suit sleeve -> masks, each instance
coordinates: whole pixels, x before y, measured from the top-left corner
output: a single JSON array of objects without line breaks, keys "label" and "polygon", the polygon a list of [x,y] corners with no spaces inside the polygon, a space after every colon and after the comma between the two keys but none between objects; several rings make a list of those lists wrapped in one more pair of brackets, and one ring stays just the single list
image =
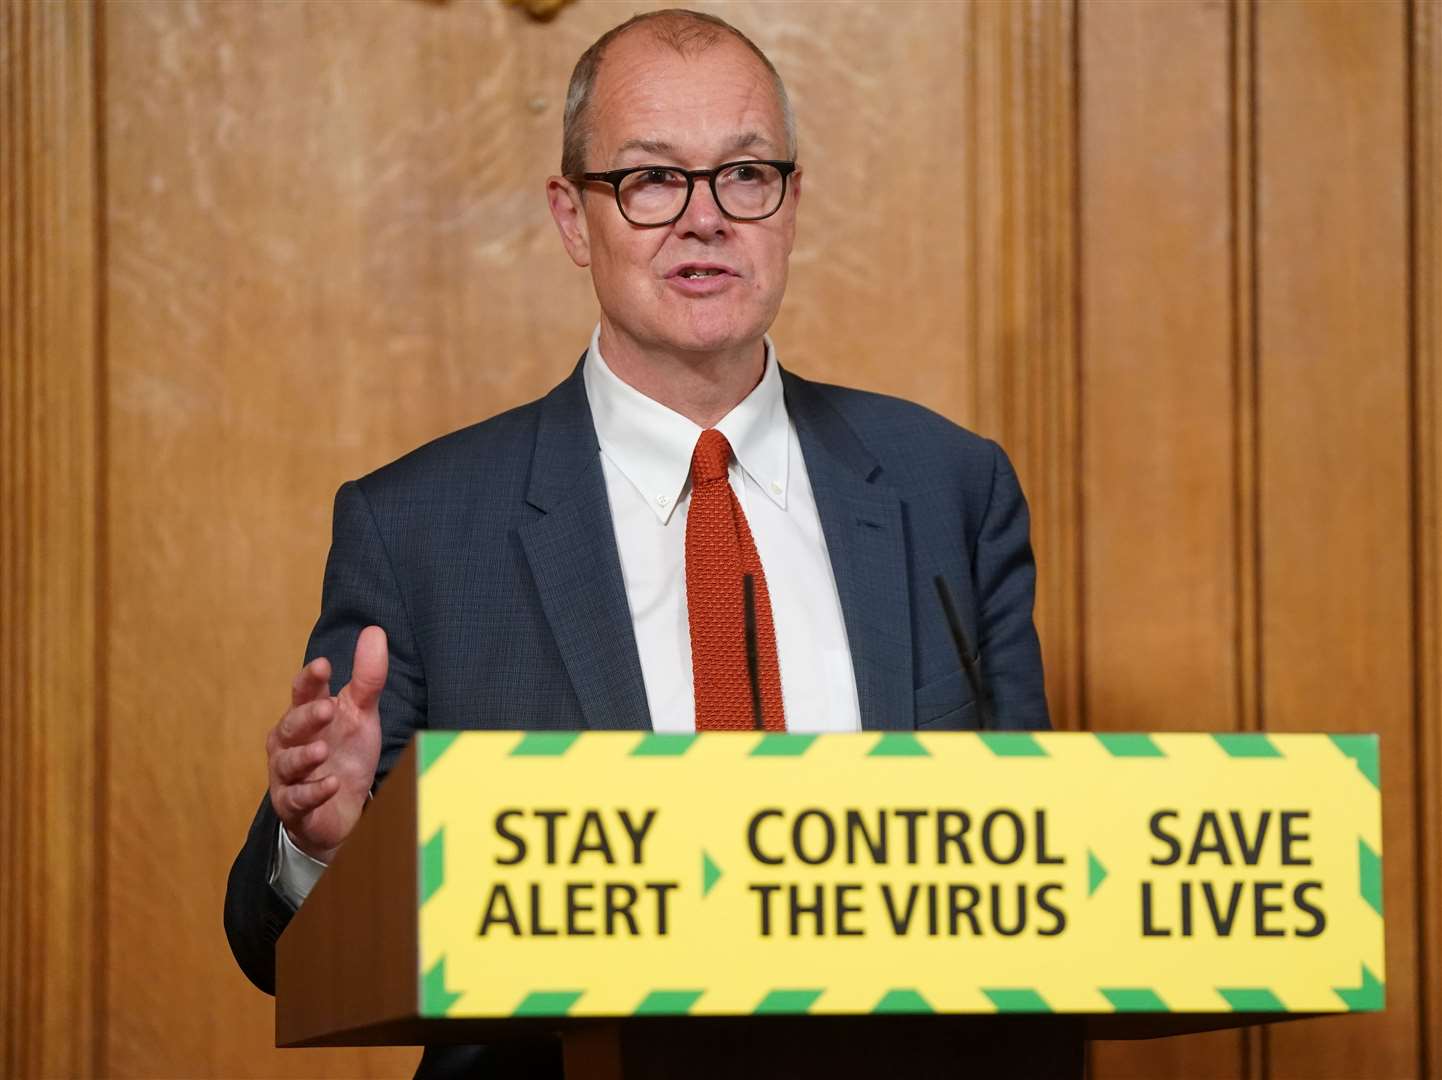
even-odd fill
[{"label": "suit sleeve", "polygon": [[1036,568],[1029,537],[1030,524],[1028,508],[1016,474],[1003,449],[994,445],[992,488],[974,550],[973,573],[978,593],[979,637],[983,681],[991,696],[994,727],[1004,730],[1043,730],[1051,728],[1046,701],[1040,646],[1033,619]]},{"label": "suit sleeve", "polygon": [[[357,636],[367,625],[379,625],[388,633],[389,669],[381,700],[382,744],[376,784],[380,783],[415,731],[426,724],[426,685],[403,592],[368,499],[358,484],[349,482],[340,489],[335,500],[332,544],[326,565],[321,613],[309,639],[304,662],[324,655],[332,664],[332,694],[349,682]],[[271,884],[277,853],[279,821],[266,794],[261,801],[243,846],[232,864],[225,897],[224,924],[232,952],[247,977],[262,991],[274,993],[276,943],[295,911]]]}]

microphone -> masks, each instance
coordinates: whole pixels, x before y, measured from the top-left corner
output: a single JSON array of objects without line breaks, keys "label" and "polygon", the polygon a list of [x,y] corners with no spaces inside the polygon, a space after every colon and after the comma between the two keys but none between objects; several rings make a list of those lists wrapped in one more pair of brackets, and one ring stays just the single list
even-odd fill
[{"label": "microphone", "polygon": [[954,644],[960,659],[961,665],[971,685],[975,699],[978,723],[980,730],[988,730],[992,727],[990,712],[979,667],[979,652],[974,655],[957,613],[951,591],[942,575],[936,575],[934,582]]},{"label": "microphone", "polygon": [[758,730],[764,730],[761,690],[759,682],[759,666],[754,591],[755,587],[753,574],[743,574],[743,600],[745,640],[747,667],[751,693],[754,728]]}]

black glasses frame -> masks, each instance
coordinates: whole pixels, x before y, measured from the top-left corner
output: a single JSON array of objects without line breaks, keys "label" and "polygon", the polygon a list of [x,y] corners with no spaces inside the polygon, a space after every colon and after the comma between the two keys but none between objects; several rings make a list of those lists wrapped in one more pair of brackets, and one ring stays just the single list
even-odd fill
[{"label": "black glasses frame", "polygon": [[[578,184],[584,182],[603,182],[611,185],[618,210],[626,221],[634,226],[643,228],[662,227],[672,225],[685,214],[694,191],[696,181],[705,177],[709,184],[713,200],[725,216],[732,220],[749,222],[764,220],[777,213],[784,203],[789,176],[798,168],[795,161],[751,159],[723,163],[711,169],[689,170],[670,165],[649,164],[607,171],[565,175],[566,179]],[[683,175],[687,182],[686,196],[676,214],[665,221],[641,223],[631,219],[622,206],[619,187],[627,176],[650,170],[662,170]],[[781,190],[776,207],[764,214],[750,217],[735,215],[726,210],[717,192],[716,178],[719,173],[731,168],[743,165],[766,165],[776,168],[781,175]]]}]

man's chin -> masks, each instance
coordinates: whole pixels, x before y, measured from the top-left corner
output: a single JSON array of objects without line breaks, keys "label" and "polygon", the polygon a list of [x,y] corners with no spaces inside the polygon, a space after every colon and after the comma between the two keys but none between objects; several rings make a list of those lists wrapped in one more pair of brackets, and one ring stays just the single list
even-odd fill
[{"label": "man's chin", "polygon": [[678,351],[702,357],[741,352],[747,352],[754,347],[758,349],[765,332],[765,326],[749,320],[742,322],[735,320],[708,320],[702,319],[676,328],[666,335],[672,348]]}]

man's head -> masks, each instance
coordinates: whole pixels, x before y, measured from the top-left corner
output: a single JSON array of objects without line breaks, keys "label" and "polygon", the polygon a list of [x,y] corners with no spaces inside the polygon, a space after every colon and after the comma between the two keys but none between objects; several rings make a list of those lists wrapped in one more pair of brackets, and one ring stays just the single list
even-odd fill
[{"label": "man's head", "polygon": [[781,105],[786,136],[785,158],[795,160],[797,153],[797,139],[794,115],[783,81],[771,61],[749,38],[725,21],[713,15],[681,9],[666,10],[639,14],[607,31],[582,54],[574,68],[568,88],[563,118],[561,175],[576,175],[591,170],[586,161],[590,135],[591,107],[597,76],[607,49],[616,39],[638,29],[682,55],[695,55],[728,39],[743,45],[761,62],[770,76],[777,99]]},{"label": "man's head", "polygon": [[646,228],[629,223],[618,208],[615,188],[604,182],[582,180],[580,175],[652,164],[696,170],[744,160],[795,160],[795,134],[783,86],[769,62],[745,37],[714,17],[673,10],[636,17],[600,38],[578,62],[567,100],[562,176],[548,181],[551,208],[570,256],[578,265],[590,267],[601,310],[603,347],[608,356],[704,355],[760,357],[759,342],[776,315],[785,288],[788,256],[793,242],[800,173],[790,175],[779,211],[761,221],[738,221],[721,212],[707,179],[697,179],[687,209],[671,224]]}]

